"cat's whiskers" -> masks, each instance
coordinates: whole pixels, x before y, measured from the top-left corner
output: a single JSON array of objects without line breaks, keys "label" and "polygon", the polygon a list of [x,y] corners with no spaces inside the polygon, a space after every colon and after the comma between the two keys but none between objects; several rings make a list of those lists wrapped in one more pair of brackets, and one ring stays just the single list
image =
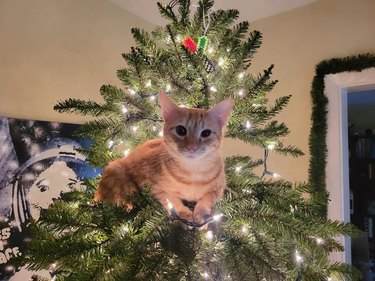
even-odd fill
[{"label": "cat's whiskers", "polygon": [[171,155],[165,151],[164,151],[161,153],[156,155],[154,159],[155,160],[157,161],[154,161],[154,164],[161,165],[159,164],[163,163],[171,157]]},{"label": "cat's whiskers", "polygon": [[[220,154],[220,147],[222,139],[222,130],[232,109],[232,100],[223,101],[210,110],[200,109],[182,109],[177,106],[164,94],[160,94],[159,100],[165,121],[163,130],[164,134],[163,138],[150,140],[137,147],[126,157],[113,161],[105,168],[100,184],[95,193],[94,201],[109,201],[124,206],[127,211],[132,208],[132,202],[126,202],[123,195],[139,192],[144,185],[151,186],[152,193],[167,209],[166,198],[172,201],[177,214],[190,221],[200,221],[211,212],[214,203],[222,197],[226,185],[225,183],[224,164]],[[182,200],[193,201],[197,202],[193,212],[182,204]]]}]

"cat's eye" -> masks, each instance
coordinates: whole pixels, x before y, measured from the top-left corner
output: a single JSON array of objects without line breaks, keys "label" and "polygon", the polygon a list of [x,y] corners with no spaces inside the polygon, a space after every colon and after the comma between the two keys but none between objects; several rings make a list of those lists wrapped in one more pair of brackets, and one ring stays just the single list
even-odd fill
[{"label": "cat's eye", "polygon": [[187,134],[187,130],[184,126],[180,125],[176,127],[176,133],[180,136],[185,136]]},{"label": "cat's eye", "polygon": [[211,130],[207,129],[205,131],[204,129],[201,133],[201,137],[204,137],[205,138],[211,135]]}]

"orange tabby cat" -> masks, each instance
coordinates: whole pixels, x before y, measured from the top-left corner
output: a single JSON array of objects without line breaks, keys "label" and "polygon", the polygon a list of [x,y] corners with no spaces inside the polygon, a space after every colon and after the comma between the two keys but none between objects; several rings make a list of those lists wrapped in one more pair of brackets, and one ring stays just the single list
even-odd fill
[{"label": "orange tabby cat", "polygon": [[[214,204],[221,198],[226,185],[223,161],[219,151],[222,138],[222,131],[232,110],[232,100],[228,99],[221,102],[210,110],[181,108],[176,105],[165,94],[161,93],[159,99],[165,124],[163,128],[164,138],[147,141],[139,146],[126,157],[111,162],[105,169],[99,186],[95,194],[94,201],[107,201],[131,207],[124,199],[122,195],[137,192],[146,184],[151,186],[153,194],[167,210],[168,201],[172,203],[174,208],[179,216],[190,221],[202,222],[206,216],[210,215]],[[183,204],[182,200],[197,202],[193,212]]]}]

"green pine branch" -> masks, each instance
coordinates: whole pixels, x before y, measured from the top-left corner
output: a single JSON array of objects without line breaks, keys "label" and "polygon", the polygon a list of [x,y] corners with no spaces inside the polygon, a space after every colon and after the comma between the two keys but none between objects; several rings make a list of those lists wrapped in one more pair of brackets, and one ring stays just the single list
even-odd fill
[{"label": "green pine branch", "polygon": [[71,113],[83,115],[90,115],[95,117],[104,115],[112,111],[114,109],[107,105],[102,105],[94,101],[85,101],[80,99],[76,99],[70,98],[64,101],[60,101],[54,106],[54,110],[58,111],[60,113]]},{"label": "green pine branch", "polygon": [[[71,281],[114,280],[203,280],[209,278],[222,281],[233,280],[325,280],[329,275],[356,281],[359,275],[351,266],[329,262],[329,252],[344,250],[336,238],[343,235],[355,236],[359,233],[353,226],[317,216],[317,210],[322,207],[312,194],[313,186],[302,184],[293,184],[281,179],[269,179],[265,176],[259,176],[259,170],[266,169],[267,159],[253,159],[247,156],[226,157],[225,164],[227,188],[224,198],[215,205],[213,214],[224,214],[220,222],[213,222],[207,227],[213,233],[210,239],[206,230],[185,229],[175,222],[171,222],[167,211],[153,198],[149,189],[124,198],[134,203],[134,208],[128,212],[117,206],[93,202],[93,194],[100,178],[86,182],[86,190],[67,193],[41,213],[40,221],[29,224],[34,237],[20,262],[34,269],[54,269],[57,280]],[[116,72],[125,89],[105,84],[99,90],[104,103],[74,99],[59,102],[54,108],[60,112],[88,115],[96,117],[80,127],[77,135],[94,138],[90,150],[81,150],[91,164],[102,167],[148,138],[157,138],[162,127],[159,106],[153,98],[161,91],[166,91],[180,105],[208,108],[225,98],[231,97],[236,103],[227,128],[226,137],[234,138],[259,147],[270,157],[271,144],[274,152],[295,157],[304,155],[300,149],[292,145],[284,145],[283,141],[289,132],[286,124],[277,121],[277,116],[289,103],[291,96],[280,97],[270,106],[268,96],[277,82],[271,79],[273,65],[256,75],[246,72],[262,41],[262,34],[258,31],[249,32],[249,22],[235,23],[239,16],[238,10],[213,11],[214,0],[201,0],[194,11],[189,0],[177,0],[167,5],[158,3],[159,12],[169,23],[150,33],[134,27],[132,33],[136,46],[123,55],[127,67]],[[190,36],[196,43],[203,34],[208,37],[208,49],[199,49],[193,53],[183,45],[183,40]],[[303,264],[296,262],[296,250],[303,258]]]},{"label": "green pine branch", "polygon": [[238,19],[239,15],[239,11],[234,9],[231,9],[227,10],[218,10],[214,12],[211,13],[211,26],[210,33],[215,36],[220,36],[221,33],[225,33],[226,28],[232,24]]},{"label": "green pine branch", "polygon": [[157,5],[159,9],[160,15],[168,20],[169,20],[174,23],[177,23],[178,21],[178,20],[173,10],[169,5],[165,5],[160,2],[157,2]]},{"label": "green pine branch", "polygon": [[190,25],[190,21],[189,17],[190,13],[190,0],[184,0],[179,2],[179,6],[178,10],[180,15],[180,23],[185,26],[186,26]]}]

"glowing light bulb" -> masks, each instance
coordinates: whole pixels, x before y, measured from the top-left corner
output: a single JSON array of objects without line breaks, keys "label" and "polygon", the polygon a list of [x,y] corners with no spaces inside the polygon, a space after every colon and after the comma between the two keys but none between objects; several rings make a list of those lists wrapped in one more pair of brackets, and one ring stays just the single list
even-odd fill
[{"label": "glowing light bulb", "polygon": [[217,92],[217,88],[215,86],[211,86],[210,89],[210,91],[215,92]]},{"label": "glowing light bulb", "polygon": [[277,173],[273,173],[272,177],[273,175],[273,178],[279,178],[281,176]]},{"label": "glowing light bulb", "polygon": [[223,215],[224,214],[217,214],[213,216],[213,220],[215,221],[219,221]]},{"label": "glowing light bulb", "polygon": [[163,137],[163,131],[161,131],[157,134],[161,137]]},{"label": "glowing light bulb", "polygon": [[130,151],[129,149],[126,149],[123,154],[124,154],[125,158],[126,157],[129,155]]},{"label": "glowing light bulb", "polygon": [[135,90],[131,89],[132,88],[129,88],[129,92],[133,95],[136,94]]},{"label": "glowing light bulb", "polygon": [[235,170],[238,174],[241,170],[243,168],[241,166],[237,166],[235,169]]},{"label": "glowing light bulb", "polygon": [[155,101],[156,100],[156,96],[155,95],[151,95],[150,98],[151,101]]},{"label": "glowing light bulb", "polygon": [[241,72],[238,76],[240,79],[244,78],[245,74],[245,72]]},{"label": "glowing light bulb", "polygon": [[291,213],[294,213],[295,212],[295,208],[291,205],[290,204]]},{"label": "glowing light bulb", "polygon": [[114,142],[113,140],[109,140],[108,143],[108,148],[111,148],[113,146]]},{"label": "glowing light bulb", "polygon": [[127,108],[123,105],[121,107],[121,112],[123,113],[127,113],[128,112]]},{"label": "glowing light bulb", "polygon": [[127,232],[129,232],[129,227],[125,225],[125,226],[122,227],[122,231]]},{"label": "glowing light bulb", "polygon": [[243,96],[244,95],[244,91],[242,88],[238,93],[239,96]]},{"label": "glowing light bulb", "polygon": [[324,244],[324,240],[320,238],[316,238],[316,242],[319,246],[320,245]]},{"label": "glowing light bulb", "polygon": [[171,84],[167,83],[169,84],[166,84],[166,88],[165,91],[167,92],[171,91],[171,87],[172,89]]},{"label": "glowing light bulb", "polygon": [[174,209],[173,205],[169,200],[168,198],[167,200],[167,206],[169,210],[170,210]]},{"label": "glowing light bulb", "polygon": [[213,232],[211,231],[207,231],[206,235],[208,239],[212,240],[213,238]]},{"label": "glowing light bulb", "polygon": [[224,58],[220,57],[218,61],[218,65],[221,66],[223,66],[225,62]]},{"label": "glowing light bulb", "polygon": [[213,47],[209,47],[207,50],[208,53],[211,54],[214,52],[214,48]]},{"label": "glowing light bulb", "polygon": [[248,230],[247,226],[243,226],[241,229],[241,231],[243,234],[247,234],[248,232]]},{"label": "glowing light bulb", "polygon": [[296,249],[295,254],[296,262],[299,264],[303,263],[303,258]]},{"label": "glowing light bulb", "polygon": [[206,279],[206,281],[209,277],[209,274],[207,272],[203,272],[205,273],[202,273],[202,277]]},{"label": "glowing light bulb", "polygon": [[138,126],[133,126],[132,128],[133,132],[136,132],[138,130]]},{"label": "glowing light bulb", "polygon": [[271,150],[275,149],[276,146],[275,143],[271,143],[267,145],[267,147],[270,151]]},{"label": "glowing light bulb", "polygon": [[247,121],[246,122],[246,129],[250,129],[251,128],[251,124],[249,120]]}]

